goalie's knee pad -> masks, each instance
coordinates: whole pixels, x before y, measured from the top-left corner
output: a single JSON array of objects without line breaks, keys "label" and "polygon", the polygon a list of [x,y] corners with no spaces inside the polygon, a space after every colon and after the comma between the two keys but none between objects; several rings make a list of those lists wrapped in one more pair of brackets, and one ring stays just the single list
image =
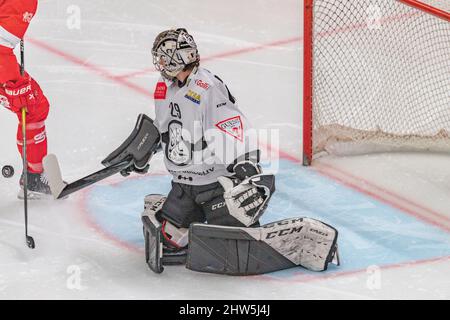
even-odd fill
[{"label": "goalie's knee pad", "polygon": [[337,256],[337,239],[338,233],[336,229],[317,220],[306,218],[291,218],[268,224],[258,228],[234,227],[226,227],[196,223],[191,225],[187,268],[195,271],[233,275],[251,275],[267,273],[297,266],[301,266],[312,271],[322,271],[327,269],[329,263],[334,262],[338,263]]},{"label": "goalie's knee pad", "polygon": [[155,272],[160,273],[164,270],[163,265],[184,264],[186,260],[188,239],[188,229],[178,228],[166,220],[162,220],[158,214],[163,206],[166,199],[163,195],[152,194],[145,197],[144,211],[142,215],[143,228],[145,241],[145,253],[146,261],[150,268]]}]

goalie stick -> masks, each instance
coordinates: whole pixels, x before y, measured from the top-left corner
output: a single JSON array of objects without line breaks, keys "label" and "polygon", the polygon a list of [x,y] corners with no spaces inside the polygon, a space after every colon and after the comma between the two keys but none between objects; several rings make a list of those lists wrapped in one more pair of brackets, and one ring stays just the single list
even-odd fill
[{"label": "goalie stick", "polygon": [[105,168],[80,179],[72,183],[68,184],[63,180],[60,167],[57,158],[54,154],[50,154],[45,157],[43,161],[44,171],[48,180],[52,193],[55,199],[61,199],[73,193],[111,176],[124,170],[137,171],[144,174],[148,169],[148,164],[153,154],[157,151],[160,141],[160,135],[157,129],[153,123],[153,120],[144,114],[140,114],[133,130],[129,137],[114,151],[107,157],[102,162]]},{"label": "goalie stick", "polygon": [[115,174],[129,167],[132,163],[125,161],[109,166],[105,168],[80,179],[74,182],[68,184],[64,182],[57,157],[53,154],[48,154],[43,161],[46,176],[49,182],[50,188],[55,199],[61,199],[66,197],[71,194],[98,182]]}]

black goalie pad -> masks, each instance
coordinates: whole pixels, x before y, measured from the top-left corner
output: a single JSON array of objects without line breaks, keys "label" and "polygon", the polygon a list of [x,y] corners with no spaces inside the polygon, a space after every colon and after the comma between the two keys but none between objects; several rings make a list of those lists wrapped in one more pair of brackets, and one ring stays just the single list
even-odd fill
[{"label": "black goalie pad", "polygon": [[253,238],[244,228],[234,227],[226,227],[202,224],[192,224],[190,228],[190,236],[188,257],[186,267],[191,270],[201,272],[241,276],[254,275],[268,273],[284,269],[295,267],[296,265],[284,257],[280,255],[271,247],[260,243]]},{"label": "black goalie pad", "polygon": [[142,216],[143,227],[145,246],[145,259],[150,269],[156,273],[161,273],[165,270],[163,266],[179,265],[183,265],[186,263],[187,255],[187,249],[177,250],[172,250],[165,248],[163,243],[162,226],[156,219],[156,217]]},{"label": "black goalie pad", "polygon": [[188,256],[186,267],[194,271],[241,276],[263,274],[299,266],[315,271],[324,271],[337,255],[337,230],[319,221],[308,218],[293,218],[279,221],[256,228],[236,227],[228,227],[195,223],[191,225]]},{"label": "black goalie pad", "polygon": [[136,168],[144,168],[149,161],[151,157],[158,149],[160,142],[160,134],[153,122],[153,120],[144,114],[140,114],[136,123],[135,127],[129,137],[114,151],[102,161],[102,164],[107,167],[126,161],[130,161],[130,164],[134,164]]},{"label": "black goalie pad", "polygon": [[163,237],[163,226],[157,216],[163,205],[166,200],[165,196],[157,194],[150,194],[145,197],[144,210],[141,217],[143,223],[143,227],[145,246],[145,256],[146,262],[152,271],[156,273],[162,273],[164,270],[164,265],[178,265],[186,263],[187,249],[182,249],[170,248],[165,245]]},{"label": "black goalie pad", "polygon": [[[146,262],[152,271],[156,273],[162,273],[164,270],[162,262],[163,251],[162,242],[162,227],[159,222],[155,221],[150,217],[146,216],[142,217],[145,245],[145,258]],[[153,217],[155,220],[157,219]]]}]

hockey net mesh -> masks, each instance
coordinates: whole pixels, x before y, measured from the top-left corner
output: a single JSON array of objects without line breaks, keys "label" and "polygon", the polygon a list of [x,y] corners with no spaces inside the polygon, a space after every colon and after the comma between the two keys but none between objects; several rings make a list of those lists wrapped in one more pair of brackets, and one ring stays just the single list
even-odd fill
[{"label": "hockey net mesh", "polygon": [[316,0],[313,7],[313,100],[313,154],[315,158],[323,152],[341,155],[393,151],[413,151],[426,150],[450,153],[450,22],[393,0],[354,0],[350,1]]}]

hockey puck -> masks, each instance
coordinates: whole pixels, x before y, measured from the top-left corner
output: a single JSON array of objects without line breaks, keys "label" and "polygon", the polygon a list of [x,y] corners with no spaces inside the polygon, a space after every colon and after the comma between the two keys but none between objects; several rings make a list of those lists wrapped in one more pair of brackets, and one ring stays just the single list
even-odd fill
[{"label": "hockey puck", "polygon": [[10,178],[14,176],[14,168],[12,166],[8,165],[7,165],[2,168],[2,173],[3,177],[8,178]]}]

